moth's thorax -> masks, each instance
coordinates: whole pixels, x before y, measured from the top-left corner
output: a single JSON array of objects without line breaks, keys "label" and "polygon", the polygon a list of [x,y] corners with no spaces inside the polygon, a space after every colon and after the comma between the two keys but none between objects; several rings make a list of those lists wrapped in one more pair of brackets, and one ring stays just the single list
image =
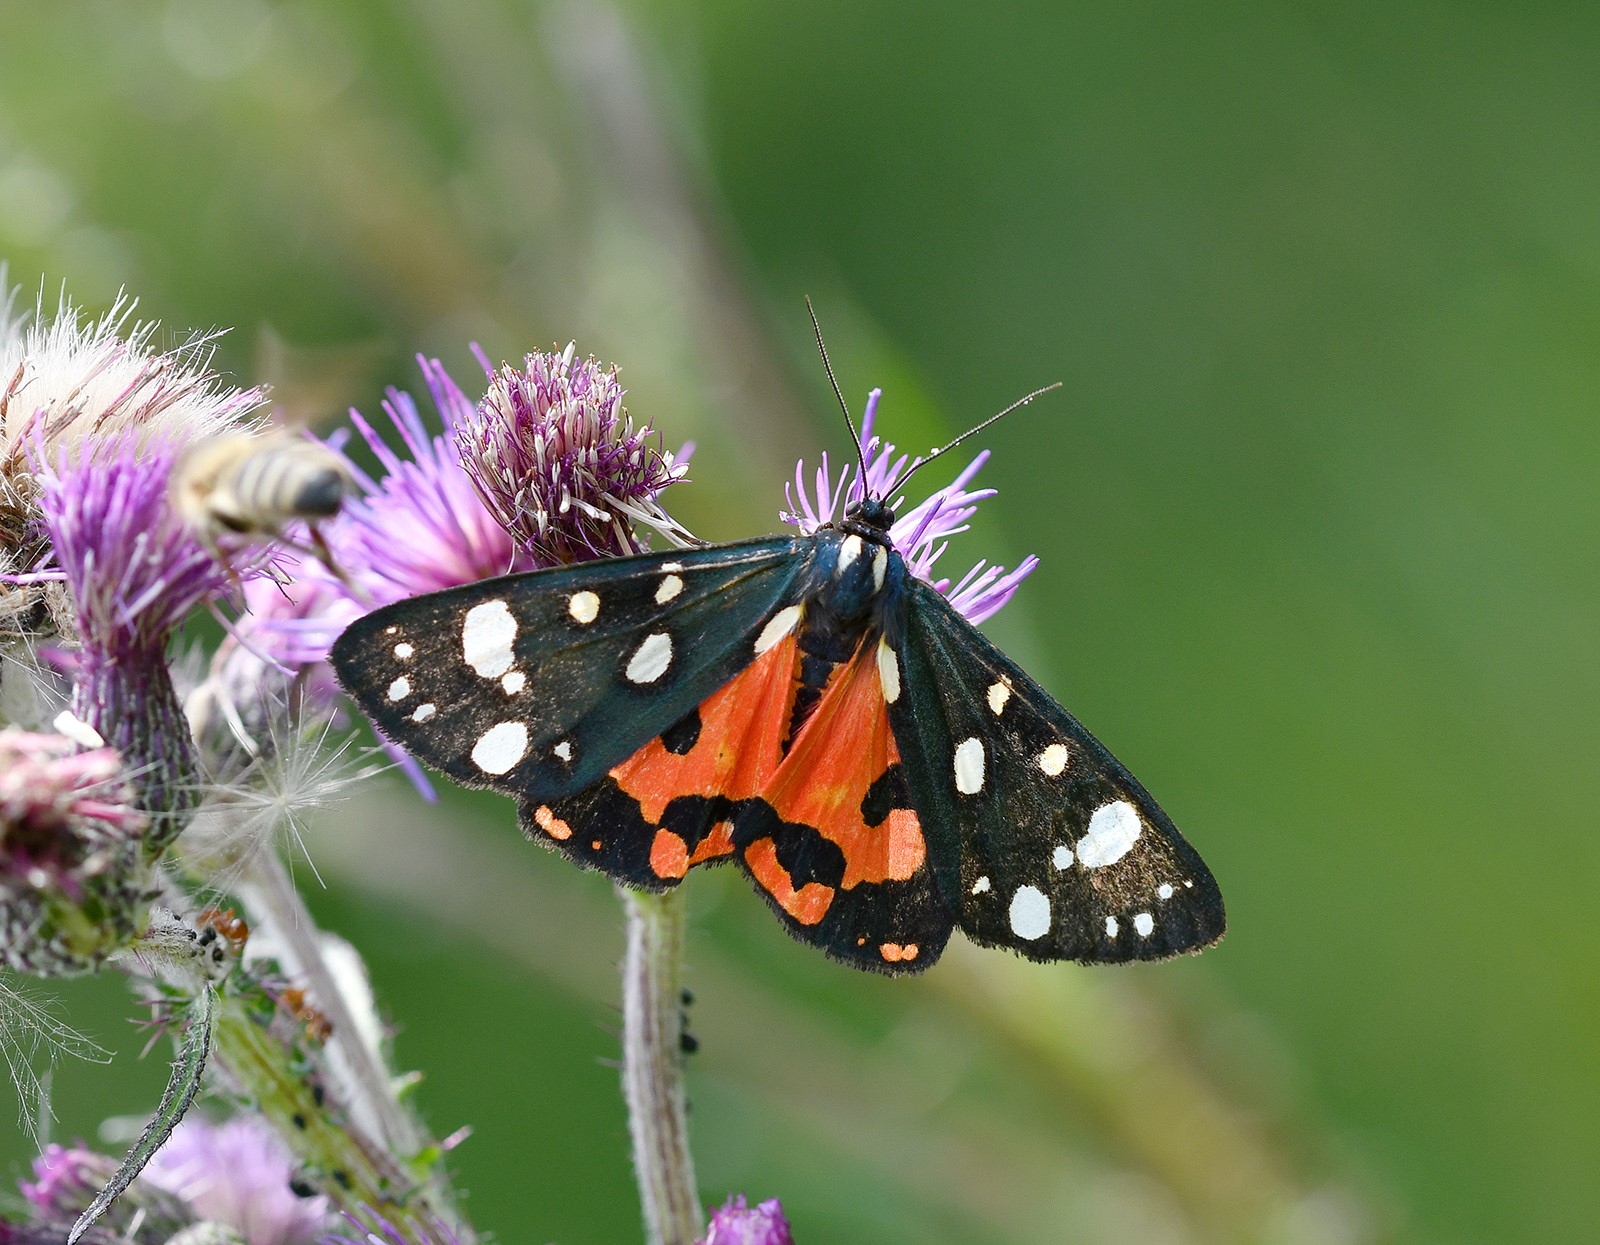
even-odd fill
[{"label": "moth's thorax", "polygon": [[832,615],[837,622],[848,625],[867,619],[886,590],[893,555],[885,534],[872,529],[864,532],[840,528],[820,531],[813,604],[819,611]]}]

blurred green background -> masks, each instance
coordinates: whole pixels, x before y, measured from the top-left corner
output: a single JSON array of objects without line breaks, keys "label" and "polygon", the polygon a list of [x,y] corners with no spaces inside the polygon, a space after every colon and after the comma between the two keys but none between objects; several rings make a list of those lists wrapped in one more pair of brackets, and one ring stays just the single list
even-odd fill
[{"label": "blurred green background", "polygon": [[[1139,773],[1210,862],[1229,899],[1231,934],[1203,959],[1122,971],[1035,966],[958,946],[924,979],[891,982],[854,975],[789,941],[731,870],[693,881],[693,1127],[704,1195],[783,1196],[801,1243],[1589,1240],[1600,1211],[1600,950],[1594,822],[1600,345],[1600,11],[1588,5],[769,2],[71,0],[0,8],[0,249],[17,284],[102,308],[125,286],[170,329],[232,325],[219,357],[241,381],[273,381],[285,409],[324,421],[418,380],[411,354],[434,353],[470,382],[470,340],[497,357],[566,342],[623,364],[633,413],[700,445],[676,513],[713,540],[771,530],[794,457],[846,446],[800,302],[813,295],[851,401],[881,383],[889,434],[921,448],[1055,378],[1066,388],[984,434],[1000,495],[949,557],[1045,558],[1013,606],[987,628]],[[364,951],[435,1130],[476,1129],[455,1159],[475,1222],[509,1244],[639,1239],[614,1069],[620,912],[606,884],[520,842],[508,803],[457,798],[429,811],[397,783],[309,829],[316,909]],[[123,1052],[113,1066],[57,1069],[58,1136],[89,1135],[106,1114],[148,1112],[160,1092],[161,1057],[139,1063],[122,986],[103,980],[63,988],[63,1015]],[[7,1130],[0,1154],[20,1171],[29,1145]]]}]

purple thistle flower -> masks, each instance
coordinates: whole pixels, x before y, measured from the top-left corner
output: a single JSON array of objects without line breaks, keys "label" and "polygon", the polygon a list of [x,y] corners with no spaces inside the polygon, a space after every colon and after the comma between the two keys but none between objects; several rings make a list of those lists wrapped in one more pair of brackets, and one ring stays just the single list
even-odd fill
[{"label": "purple thistle flower", "polygon": [[659,494],[688,470],[660,447],[660,439],[646,424],[636,429],[621,402],[624,395],[615,368],[603,369],[594,359],[576,360],[574,344],[561,353],[529,353],[521,370],[506,364],[491,373],[488,393],[474,410],[457,412],[452,426],[461,457],[482,499],[537,567],[638,553],[646,547],[633,525],[644,523],[675,539],[683,532],[658,503]]},{"label": "purple thistle flower", "polygon": [[[0,1225],[0,1245],[9,1241],[57,1245],[66,1238],[67,1231],[113,1177],[118,1167],[117,1160],[90,1150],[80,1142],[70,1147],[49,1144],[33,1162],[34,1180],[18,1182],[27,1206],[30,1222],[26,1227],[11,1225],[14,1235],[8,1237],[6,1226]],[[137,1216],[151,1239],[164,1239],[195,1220],[185,1202],[167,1191],[136,1181],[83,1240],[86,1245],[93,1242],[121,1242],[121,1233]]]},{"label": "purple thistle flower", "polygon": [[751,1208],[742,1194],[732,1196],[724,1206],[713,1213],[707,1235],[696,1245],[794,1245],[789,1225],[783,1214],[780,1201],[776,1198],[765,1201]]},{"label": "purple thistle flower", "polygon": [[56,976],[91,969],[129,942],[143,926],[154,890],[148,868],[143,865],[140,837],[149,819],[130,805],[130,791],[119,756],[108,747],[83,751],[63,736],[33,734],[10,728],[0,731],[0,961],[17,971]]},{"label": "purple thistle flower", "polygon": [[[324,531],[339,564],[371,599],[357,613],[383,603],[534,567],[492,512],[487,509],[453,444],[442,436],[428,436],[413,398],[392,389],[383,408],[410,455],[410,461],[401,458],[363,417],[353,410],[350,419],[386,471],[380,482],[351,466],[363,496],[349,502]],[[472,417],[474,406],[437,361],[417,358],[435,405],[446,424],[456,425]]]},{"label": "purple thistle flower", "polygon": [[291,1190],[291,1162],[287,1151],[265,1125],[250,1117],[238,1117],[218,1126],[191,1114],[182,1122],[140,1175],[138,1182],[175,1195],[189,1207],[197,1219],[233,1226],[249,1245],[311,1245],[320,1240],[329,1214],[326,1197],[301,1198]]},{"label": "purple thistle flower", "polygon": [[[167,666],[167,649],[175,632],[196,607],[218,599],[229,586],[229,571],[216,561],[175,512],[169,500],[169,480],[181,446],[172,439],[143,439],[128,433],[89,446],[40,472],[41,508],[52,548],[53,566],[29,579],[59,577],[65,581],[75,605],[77,635],[81,645],[73,692],[73,712],[122,754],[136,776],[142,806],[153,815],[145,851],[153,859],[178,835],[196,798],[192,744]],[[242,569],[258,569],[267,562],[268,550],[250,554]]]},{"label": "purple thistle flower", "polygon": [[794,486],[785,490],[790,510],[780,516],[808,534],[837,519],[848,505],[868,495],[888,498],[899,516],[890,530],[889,537],[913,574],[933,585],[969,622],[980,623],[1002,609],[1039,561],[1030,554],[1012,571],[980,561],[957,582],[935,576],[934,567],[948,546],[949,538],[966,530],[979,502],[996,494],[993,488],[970,490],[966,487],[986,462],[990,452],[983,451],[950,483],[902,513],[903,498],[893,498],[894,490],[918,462],[872,434],[881,390],[873,389],[868,396],[861,429],[866,469],[864,477],[847,463],[834,478],[825,453],[808,491],[804,462],[797,464]]}]

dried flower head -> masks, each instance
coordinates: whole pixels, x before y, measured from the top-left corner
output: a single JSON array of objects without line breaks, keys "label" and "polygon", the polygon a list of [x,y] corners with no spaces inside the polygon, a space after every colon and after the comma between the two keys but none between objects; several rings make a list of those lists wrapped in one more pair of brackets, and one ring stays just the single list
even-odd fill
[{"label": "dried flower head", "polygon": [[[35,470],[69,451],[80,457],[87,444],[126,438],[137,452],[158,441],[180,447],[239,426],[264,404],[263,391],[228,387],[211,369],[216,334],[195,335],[173,349],[161,352],[152,346],[158,325],[133,320],[134,301],[120,298],[104,316],[87,322],[64,296],[52,318],[44,315],[42,302],[31,323],[12,313],[12,292],[0,289],[0,575],[29,571],[45,551]],[[51,596],[49,584],[38,582],[0,597],[0,632],[22,628],[29,612]]]},{"label": "dried flower head", "polygon": [[906,511],[903,498],[893,497],[897,486],[918,462],[872,434],[881,390],[873,389],[868,396],[861,429],[866,475],[845,465],[834,479],[825,453],[809,491],[804,463],[797,464],[793,489],[786,488],[789,510],[780,516],[808,534],[837,519],[843,509],[867,496],[889,499],[898,516],[888,536],[912,573],[945,594],[952,605],[972,623],[982,622],[1004,606],[1039,562],[1030,554],[1011,573],[980,560],[958,582],[936,577],[933,567],[946,550],[950,537],[966,530],[979,502],[996,494],[994,488],[969,490],[967,486],[990,456],[984,450],[951,482]]},{"label": "dried flower head", "polygon": [[490,374],[489,391],[475,409],[454,419],[454,433],[463,461],[486,505],[539,567],[640,552],[647,546],[633,525],[643,523],[675,539],[684,533],[658,503],[660,493],[687,472],[646,424],[636,429],[622,404],[623,392],[615,368],[602,368],[594,359],[578,360],[572,344],[563,353],[529,353],[520,369],[507,364]]},{"label": "dried flower head", "polygon": [[0,730],[0,961],[19,971],[48,976],[87,971],[130,942],[143,927],[153,893],[149,871],[142,862],[141,838],[149,820],[131,804],[131,789],[116,751],[104,747],[85,751],[63,736],[32,734],[13,729]]}]

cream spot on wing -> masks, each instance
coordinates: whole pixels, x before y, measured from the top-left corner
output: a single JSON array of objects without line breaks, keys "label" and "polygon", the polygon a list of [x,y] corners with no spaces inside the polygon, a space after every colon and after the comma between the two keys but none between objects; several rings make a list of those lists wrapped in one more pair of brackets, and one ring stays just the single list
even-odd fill
[{"label": "cream spot on wing", "polygon": [[772,616],[759,634],[754,645],[754,651],[757,656],[763,654],[794,629],[801,617],[802,607],[798,605],[791,605],[780,610]]},{"label": "cream spot on wing", "polygon": [[901,685],[897,656],[886,640],[880,638],[877,653],[877,660],[882,691],[886,701],[891,704],[895,703],[900,695]]},{"label": "cream spot on wing", "polygon": [[1053,852],[1052,859],[1055,869],[1064,870],[1071,867],[1074,859],[1073,850],[1069,845],[1062,844],[1056,846]]},{"label": "cream spot on wing", "polygon": [[991,879],[986,875],[977,878],[971,888],[971,893],[975,895],[988,892],[991,888]]},{"label": "cream spot on wing", "polygon": [[679,595],[683,589],[683,580],[675,574],[669,574],[662,581],[655,594],[655,602],[659,605],[666,604]]},{"label": "cream spot on wing", "polygon": [[881,591],[885,582],[888,564],[888,551],[881,545],[875,545],[873,556],[873,574],[875,590]]},{"label": "cream spot on wing", "polygon": [[1036,887],[1025,885],[1017,889],[1010,904],[1009,919],[1011,930],[1020,938],[1034,941],[1049,932],[1051,920],[1051,909],[1048,897]]},{"label": "cream spot on wing", "polygon": [[410,643],[402,642],[395,645],[393,649],[393,653],[396,658],[402,660],[408,660],[413,656],[415,651],[413,646]]},{"label": "cream spot on wing", "polygon": [[987,702],[991,712],[997,716],[1001,715],[1011,695],[1011,690],[1008,684],[1002,680],[994,683],[987,689]]},{"label": "cream spot on wing", "polygon": [[1068,761],[1068,749],[1060,743],[1055,743],[1047,746],[1038,756],[1038,763],[1042,771],[1048,776],[1053,777],[1058,776],[1065,771]]},{"label": "cream spot on wing", "polygon": [[1114,801],[1097,809],[1091,817],[1087,833],[1077,845],[1077,857],[1084,866],[1091,869],[1107,866],[1119,860],[1131,850],[1142,832],[1142,824],[1134,807],[1126,801]]},{"label": "cream spot on wing", "polygon": [[395,679],[389,686],[387,693],[388,699],[392,702],[403,700],[410,695],[411,687],[408,677],[402,676]]},{"label": "cream spot on wing", "polygon": [[384,634],[391,635],[398,633],[399,629],[398,625],[389,625],[384,630]]},{"label": "cream spot on wing", "polygon": [[513,671],[503,676],[501,681],[504,691],[509,695],[519,694],[525,686],[527,681],[526,674],[520,671]]},{"label": "cream spot on wing", "polygon": [[568,602],[568,614],[580,624],[587,625],[595,621],[598,615],[600,602],[597,594],[592,591],[586,590],[574,593]]},{"label": "cream spot on wing", "polygon": [[437,712],[437,706],[432,702],[426,702],[417,707],[410,716],[412,721],[419,723],[423,723],[434,717]]},{"label": "cream spot on wing", "polygon": [[497,599],[479,604],[468,611],[463,621],[461,636],[464,660],[479,676],[487,679],[498,678],[509,670],[513,664],[512,645],[518,633],[518,624],[505,601]]},{"label": "cream spot on wing", "polygon": [[483,733],[474,745],[471,754],[472,761],[484,773],[496,775],[504,774],[513,768],[526,753],[528,741],[528,728],[524,722],[501,722]]},{"label": "cream spot on wing", "polygon": [[673,648],[671,636],[665,632],[653,632],[642,641],[629,660],[625,673],[628,680],[636,684],[652,683],[668,670],[672,662]]},{"label": "cream spot on wing", "polygon": [[552,752],[557,758],[564,762],[571,762],[573,755],[573,749],[570,740],[562,740],[553,747]]},{"label": "cream spot on wing", "polygon": [[1133,919],[1135,931],[1141,937],[1147,938],[1152,934],[1154,927],[1154,920],[1151,913],[1137,913]]},{"label": "cream spot on wing", "polygon": [[983,788],[985,773],[985,756],[982,742],[977,737],[968,737],[955,748],[953,769],[956,787],[960,793],[970,795],[978,793]]},{"label": "cream spot on wing", "polygon": [[682,562],[673,561],[661,564],[659,568],[662,572],[681,572],[684,568]]},{"label": "cream spot on wing", "polygon": [[841,576],[849,565],[855,561],[861,554],[863,549],[863,543],[860,536],[852,534],[845,538],[841,545],[835,568],[835,577]]},{"label": "cream spot on wing", "polygon": [[1171,898],[1174,893],[1174,888],[1169,884],[1163,883],[1158,888],[1158,897],[1163,900]]},{"label": "cream spot on wing", "polygon": [[1105,930],[1108,937],[1112,938],[1116,938],[1119,932],[1119,924],[1116,916],[1108,916],[1105,921]]}]

